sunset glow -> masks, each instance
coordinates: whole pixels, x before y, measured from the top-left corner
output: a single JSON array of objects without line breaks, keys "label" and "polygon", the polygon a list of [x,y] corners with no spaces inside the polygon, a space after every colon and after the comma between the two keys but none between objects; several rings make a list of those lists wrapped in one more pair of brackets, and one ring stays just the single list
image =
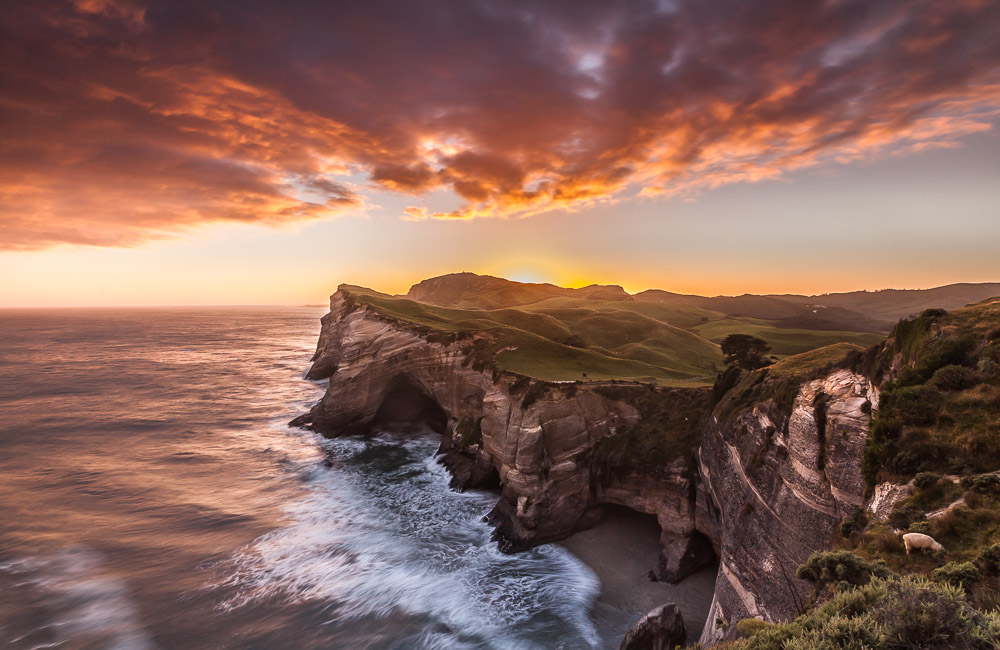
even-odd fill
[{"label": "sunset glow", "polygon": [[761,2],[499,3],[472,5],[464,2],[240,4],[237,10],[203,2],[152,3],[141,0],[12,3],[0,10],[4,27],[0,157],[0,305],[318,303],[343,280],[397,293],[423,278],[460,269],[572,285],[599,282],[701,293],[818,292],[995,280],[1000,276],[1000,154],[1000,47],[995,36],[1000,13],[996,2]]}]

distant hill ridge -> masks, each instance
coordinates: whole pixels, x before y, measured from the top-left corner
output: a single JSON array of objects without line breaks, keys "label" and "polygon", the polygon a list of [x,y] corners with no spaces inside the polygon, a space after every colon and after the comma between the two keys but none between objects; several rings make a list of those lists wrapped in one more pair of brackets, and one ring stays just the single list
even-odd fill
[{"label": "distant hill ridge", "polygon": [[592,285],[577,289],[565,288],[546,283],[539,284],[518,282],[492,276],[461,272],[428,279],[414,285],[409,290],[405,297],[421,302],[446,307],[484,309],[496,309],[520,306],[555,297],[569,297],[581,299],[616,301],[629,301],[635,299],[619,285]]},{"label": "distant hill ridge", "polygon": [[620,285],[595,285],[574,289],[546,283],[525,283],[462,271],[427,279],[412,286],[405,296],[411,300],[444,307],[489,310],[521,307],[559,298],[599,301],[637,301],[689,306],[710,310],[733,317],[765,320],[780,327],[813,330],[839,330],[861,332],[887,332],[899,318],[911,316],[929,308],[955,309],[991,297],[1000,296],[1000,283],[958,283],[929,289],[907,290],[893,289],[825,294],[811,296],[791,294],[724,296],[709,297],[651,289],[630,296]]}]

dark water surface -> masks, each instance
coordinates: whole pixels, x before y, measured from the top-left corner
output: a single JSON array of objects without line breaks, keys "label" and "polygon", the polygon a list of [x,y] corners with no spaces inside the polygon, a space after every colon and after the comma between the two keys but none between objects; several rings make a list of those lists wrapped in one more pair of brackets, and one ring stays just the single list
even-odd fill
[{"label": "dark water surface", "polygon": [[285,425],[320,397],[324,386],[301,379],[315,345],[322,310],[311,308],[0,310],[0,648],[583,648],[616,647],[628,623],[593,616],[601,587],[595,574],[565,548],[551,545],[513,556],[498,553],[481,518],[495,502],[495,495],[450,492],[446,472],[433,459],[440,438],[422,431],[328,440]]}]

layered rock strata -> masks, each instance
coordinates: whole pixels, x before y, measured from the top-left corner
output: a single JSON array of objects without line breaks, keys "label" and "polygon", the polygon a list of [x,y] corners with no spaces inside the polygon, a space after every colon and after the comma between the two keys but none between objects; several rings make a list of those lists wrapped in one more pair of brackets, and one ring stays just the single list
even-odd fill
[{"label": "layered rock strata", "polygon": [[698,519],[706,518],[706,530],[712,530],[705,500],[697,496],[697,478],[690,459],[681,458],[658,469],[655,476],[601,465],[592,453],[598,440],[626,433],[638,424],[641,412],[627,397],[648,392],[647,386],[616,383],[612,392],[599,382],[584,384],[547,384],[475,367],[466,353],[469,340],[440,342],[353,299],[349,292],[340,291],[331,298],[331,312],[324,317],[319,344],[307,377],[314,380],[330,379],[326,394],[310,411],[292,422],[331,436],[364,432],[375,426],[391,426],[395,422],[421,422],[442,434],[442,461],[452,470],[455,488],[500,486],[501,497],[491,516],[502,548],[511,552],[562,538],[597,521],[602,504],[622,505],[657,517],[663,532],[660,577],[675,582],[713,558],[711,548],[702,537],[694,535]]},{"label": "layered rock strata", "polygon": [[656,516],[662,529],[660,578],[676,581],[718,555],[720,564],[715,596],[701,641],[709,644],[726,637],[732,623],[749,616],[778,621],[798,614],[808,596],[808,585],[795,577],[795,569],[814,550],[829,547],[836,525],[863,501],[864,485],[860,467],[871,408],[878,396],[864,377],[842,369],[792,388],[785,398],[768,394],[770,384],[731,390],[708,421],[700,447],[654,468],[601,458],[602,441],[630,435],[644,418],[637,395],[669,396],[669,390],[637,385],[547,384],[481,366],[469,358],[470,339],[490,336],[488,332],[469,333],[466,338],[433,336],[424,330],[386,316],[343,290],[333,295],[308,378],[330,380],[324,399],[293,423],[331,436],[365,432],[376,426],[421,422],[442,435],[442,460],[452,470],[455,488],[498,486],[502,493],[491,516],[502,549],[513,551],[565,537],[596,522],[603,504],[616,504]]},{"label": "layered rock strata", "polygon": [[700,474],[712,502],[718,506],[720,538],[720,566],[713,603],[700,641],[708,645],[725,637],[731,626],[741,619],[753,617],[772,621],[792,618],[804,610],[809,594],[809,585],[795,576],[796,568],[815,550],[829,548],[838,523],[863,504],[865,488],[861,467],[872,402],[878,397],[866,378],[846,370],[837,370],[825,377],[804,383],[795,395],[790,415],[772,398],[766,398],[725,419],[718,418],[725,408],[716,409],[699,449]]}]

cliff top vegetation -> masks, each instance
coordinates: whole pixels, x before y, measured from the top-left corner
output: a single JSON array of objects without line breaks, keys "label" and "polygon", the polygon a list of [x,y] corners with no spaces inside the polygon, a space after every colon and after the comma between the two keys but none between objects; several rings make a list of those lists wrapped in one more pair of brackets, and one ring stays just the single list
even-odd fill
[{"label": "cliff top vegetation", "polygon": [[[354,304],[365,304],[384,317],[399,322],[435,342],[446,343],[460,341],[471,362],[481,368],[508,371],[547,381],[631,381],[673,387],[710,387],[724,360],[719,345],[729,334],[749,334],[766,342],[775,360],[836,343],[868,345],[882,338],[871,332],[833,331],[782,327],[761,319],[731,316],[720,312],[690,305],[623,299],[618,287],[592,287],[569,291],[549,285],[531,285],[544,294],[553,290],[581,292],[540,298],[531,303],[509,308],[479,309],[447,307],[343,284],[340,290]],[[503,291],[489,283],[487,304],[496,304]],[[422,295],[430,290],[426,286],[413,294]]]}]

